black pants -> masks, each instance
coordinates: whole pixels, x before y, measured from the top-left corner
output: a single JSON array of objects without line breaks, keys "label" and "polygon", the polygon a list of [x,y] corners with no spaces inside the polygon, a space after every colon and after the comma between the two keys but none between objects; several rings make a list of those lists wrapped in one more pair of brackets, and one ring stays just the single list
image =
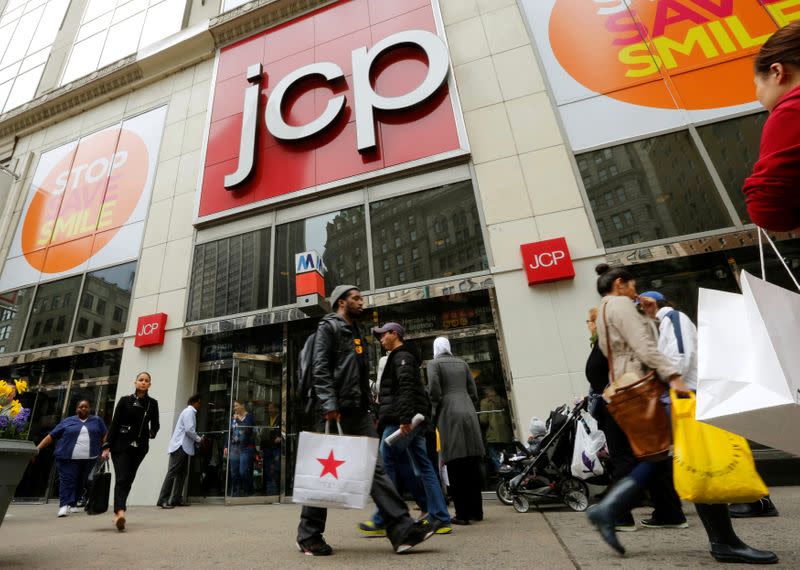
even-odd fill
[{"label": "black pants", "polygon": [[[378,454],[371,491],[371,496],[379,510],[381,515],[387,526],[387,536],[395,547],[402,543],[413,524],[407,506],[384,471],[381,456]],[[298,528],[297,541],[301,542],[309,538],[322,536],[325,530],[328,509],[304,506],[301,512],[301,520]],[[377,438],[375,427],[367,411],[353,410],[342,410],[341,426],[345,435],[356,435]],[[324,420],[318,427],[319,432],[324,432]]]},{"label": "black pants", "polygon": [[172,505],[176,505],[182,502],[183,498],[183,488],[188,470],[189,456],[180,446],[178,449],[170,454],[168,469],[165,479],[162,486],[158,501],[159,506],[165,503]]},{"label": "black pants", "polygon": [[475,456],[451,459],[446,464],[448,477],[450,485],[450,493],[455,509],[455,517],[464,520],[483,520],[483,511],[481,487],[481,468],[482,458]]},{"label": "black pants", "polygon": [[111,456],[113,462],[115,473],[114,504],[114,512],[121,510],[126,510],[126,504],[129,493],[139,467],[147,452],[140,447],[135,447],[129,446],[119,451],[112,451]]}]

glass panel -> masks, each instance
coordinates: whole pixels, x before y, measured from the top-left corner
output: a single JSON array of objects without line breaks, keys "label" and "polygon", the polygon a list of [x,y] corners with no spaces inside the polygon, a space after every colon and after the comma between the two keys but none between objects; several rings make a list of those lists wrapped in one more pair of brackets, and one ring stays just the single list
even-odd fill
[{"label": "glass panel", "polygon": [[378,288],[486,270],[488,265],[478,213],[471,181],[464,181],[435,189],[389,199],[370,204],[376,288]]},{"label": "glass panel", "polygon": [[143,24],[144,24],[145,13],[141,13],[110,27],[98,66],[100,68],[132,54],[136,51]]},{"label": "glass panel", "polygon": [[89,74],[97,68],[97,63],[105,40],[106,32],[104,31],[100,33],[74,45],[61,82],[62,85]]},{"label": "glass panel", "polygon": [[196,246],[191,276],[190,294],[187,320],[191,321],[251,311],[268,307],[268,287],[270,236],[269,228]]},{"label": "glass panel", "polygon": [[242,5],[250,0],[224,0],[221,12],[227,11]]},{"label": "glass panel", "polygon": [[278,495],[280,487],[280,456],[282,444],[280,414],[282,365],[280,356],[272,360],[235,360],[232,411],[228,446],[226,451],[228,459],[228,482],[226,495],[233,498],[274,495]]},{"label": "glass panel", "polygon": [[121,349],[83,354],[75,357],[73,380],[77,381],[88,379],[103,377],[114,377],[118,376],[120,368],[122,353]]},{"label": "glass panel", "polygon": [[762,130],[768,113],[759,113],[700,127],[697,130],[726,189],[743,223],[749,223],[750,219],[747,213],[742,189],[745,179],[749,176],[758,157]]},{"label": "glass panel", "polygon": [[33,99],[39,84],[45,66],[42,65],[18,76],[12,88],[4,108],[4,112],[13,109]]},{"label": "glass panel", "polygon": [[0,294],[0,353],[13,352],[19,350],[25,323],[33,296],[33,287]]},{"label": "glass panel", "polygon": [[280,306],[296,302],[295,275],[295,255],[307,251],[316,250],[322,257],[327,269],[325,281],[326,295],[330,294],[335,286],[341,283],[350,283],[363,288],[368,288],[369,277],[366,256],[366,231],[363,206],[359,206],[278,226],[276,230],[276,251],[273,306]]},{"label": "glass panel", "polygon": [[143,48],[180,31],[186,6],[185,0],[168,0],[152,6],[148,9],[145,23],[139,45],[139,49]]},{"label": "glass panel", "polygon": [[68,6],[70,0],[51,0],[45,8],[35,34],[29,47],[28,53],[32,53],[45,47],[51,46],[54,42],[57,34],[64,18],[64,13]]},{"label": "glass panel", "polygon": [[12,38],[0,64],[0,66],[4,67],[9,64],[22,59],[26,54],[44,9],[44,6],[23,16],[18,23]]},{"label": "glass panel", "polygon": [[86,276],[78,318],[73,337],[73,341],[83,340],[120,334],[124,332],[126,327],[137,263],[129,263],[89,273]]},{"label": "glass panel", "polygon": [[[66,343],[69,339],[69,335],[81,281],[81,275],[69,278],[39,285],[31,316],[22,348],[24,350]],[[51,307],[52,298],[56,296],[62,301],[56,310]],[[63,330],[59,330],[58,321],[62,316],[66,324]],[[44,328],[50,328],[46,333]],[[47,326],[48,320],[51,324]]]},{"label": "glass panel", "polygon": [[582,178],[605,246],[614,247],[728,227],[732,224],[710,176],[688,132],[682,131],[583,154],[577,156]]},{"label": "glass panel", "polygon": [[117,2],[114,0],[89,0],[83,18],[83,22],[88,22],[100,15],[113,11]]},{"label": "glass panel", "polygon": [[206,443],[198,448],[195,456],[191,458],[188,483],[188,496],[193,497],[224,497],[227,463],[224,457],[224,450],[227,445],[227,433],[229,422],[230,399],[232,379],[232,365],[230,359],[224,365],[201,371],[198,377],[198,392],[201,396],[202,405],[197,414],[197,432],[206,437]]}]

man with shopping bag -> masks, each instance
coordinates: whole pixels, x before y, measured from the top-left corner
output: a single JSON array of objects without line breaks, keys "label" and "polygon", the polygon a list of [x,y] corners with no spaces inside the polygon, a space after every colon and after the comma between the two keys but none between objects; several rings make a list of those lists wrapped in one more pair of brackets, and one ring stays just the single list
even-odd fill
[{"label": "man with shopping bag", "polygon": [[[337,422],[345,435],[378,438],[369,412],[370,396],[366,339],[358,322],[363,310],[363,300],[359,289],[353,285],[338,285],[329,297],[333,312],[320,320],[314,343],[313,357],[312,388],[315,410],[319,415],[319,431],[323,431],[327,422]],[[386,523],[387,535],[397,553],[402,554],[430,537],[434,532],[428,527],[415,526],[407,507],[384,471],[381,459],[377,456],[371,486],[371,495]],[[323,539],[328,509],[306,505],[302,509],[296,544],[302,553],[312,556],[332,555],[332,549]],[[315,459],[321,468],[320,477],[337,478],[342,459],[333,448],[328,455]],[[304,458],[298,457],[298,464],[302,463]]]}]

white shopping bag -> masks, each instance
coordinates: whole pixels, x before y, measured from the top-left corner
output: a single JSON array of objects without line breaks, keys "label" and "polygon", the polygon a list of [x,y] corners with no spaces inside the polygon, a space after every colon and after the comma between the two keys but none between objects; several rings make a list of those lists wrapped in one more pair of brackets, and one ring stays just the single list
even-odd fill
[{"label": "white shopping bag", "polygon": [[293,502],[304,505],[328,508],[340,508],[363,509],[368,503],[378,452],[378,439],[369,437],[341,435],[341,426],[339,426],[339,435],[329,434],[326,426],[326,433],[300,432],[294,479]]},{"label": "white shopping bag", "polygon": [[581,415],[577,422],[571,469],[572,475],[580,479],[585,479],[604,474],[604,468],[597,455],[606,445],[605,433],[598,429],[597,421],[586,412],[582,410]]},{"label": "white shopping bag", "polygon": [[757,278],[743,271],[741,275],[742,295],[700,288],[698,316],[698,386],[696,419],[735,433],[767,446],[800,455],[800,363],[800,295]]}]

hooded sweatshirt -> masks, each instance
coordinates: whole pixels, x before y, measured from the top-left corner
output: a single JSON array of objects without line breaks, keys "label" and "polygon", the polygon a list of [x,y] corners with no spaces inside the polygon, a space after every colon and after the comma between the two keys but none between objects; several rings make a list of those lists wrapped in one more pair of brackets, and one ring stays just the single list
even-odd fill
[{"label": "hooded sweatshirt", "polygon": [[780,99],[766,121],[762,134],[759,159],[754,166],[752,175],[746,179],[743,189],[746,196],[746,206],[751,219],[756,225],[771,231],[789,231],[800,227],[800,87],[796,87]]}]

